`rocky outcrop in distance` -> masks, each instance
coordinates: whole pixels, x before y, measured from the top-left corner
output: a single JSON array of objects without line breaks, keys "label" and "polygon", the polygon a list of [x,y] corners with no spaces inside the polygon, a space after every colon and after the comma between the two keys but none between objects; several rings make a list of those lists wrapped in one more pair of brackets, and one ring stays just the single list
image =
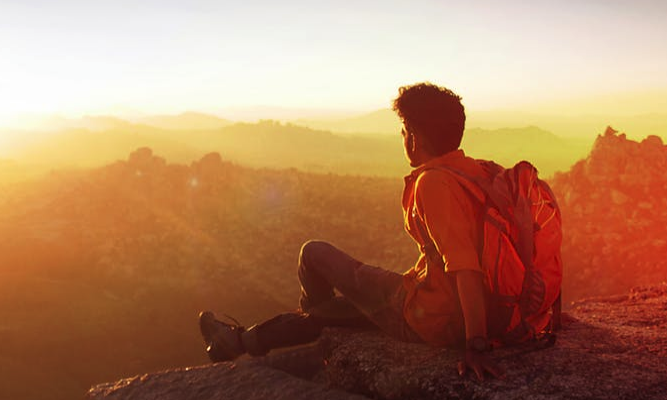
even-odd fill
[{"label": "rocky outcrop in distance", "polygon": [[626,291],[633,286],[649,284],[667,279],[667,173],[667,149],[660,137],[650,136],[638,143],[608,127],[605,133],[598,137],[589,156],[575,164],[568,172],[555,174],[551,185],[559,200],[563,217],[564,295],[566,299],[572,300],[591,295],[609,295]]},{"label": "rocky outcrop in distance", "polygon": [[458,353],[454,350],[432,348],[425,345],[400,343],[378,332],[335,329],[327,330],[316,345],[265,357],[180,369],[145,375],[93,387],[87,395],[88,400],[131,400],[295,399],[343,399],[348,400],[368,398],[387,400],[492,399],[664,399],[667,386],[667,336],[663,334],[667,327],[667,284],[635,288],[626,295],[579,301],[565,317],[563,330],[559,331],[555,346],[543,348],[540,342],[494,350],[493,355],[508,372],[504,380],[488,379],[482,382],[458,376],[455,369]]}]

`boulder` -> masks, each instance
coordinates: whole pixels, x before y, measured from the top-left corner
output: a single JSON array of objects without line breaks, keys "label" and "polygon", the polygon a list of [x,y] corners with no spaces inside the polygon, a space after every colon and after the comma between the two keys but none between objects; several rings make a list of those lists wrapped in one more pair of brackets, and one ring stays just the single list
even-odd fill
[{"label": "boulder", "polygon": [[458,350],[433,348],[425,345],[398,342],[378,332],[327,328],[316,345],[265,357],[162,372],[96,386],[87,395],[90,400],[141,400],[278,399],[356,399],[369,398],[386,400],[485,399],[664,399],[667,377],[667,282],[660,285],[633,289],[629,294],[584,300],[576,303],[565,317],[563,330],[558,332],[555,346],[548,346],[546,341],[536,341],[519,346],[497,349],[491,354],[507,372],[505,380],[488,379],[483,382],[458,376],[455,366],[459,356]]}]

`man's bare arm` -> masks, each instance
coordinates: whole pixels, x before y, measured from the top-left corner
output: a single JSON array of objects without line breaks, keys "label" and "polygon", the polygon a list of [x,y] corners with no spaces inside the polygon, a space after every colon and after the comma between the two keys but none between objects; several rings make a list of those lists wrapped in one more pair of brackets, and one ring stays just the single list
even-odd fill
[{"label": "man's bare arm", "polygon": [[486,314],[486,307],[484,293],[484,286],[482,273],[478,271],[468,270],[456,271],[457,285],[460,302],[465,320],[466,339],[477,337],[487,337]]},{"label": "man's bare arm", "polygon": [[[469,270],[456,271],[456,276],[459,298],[465,320],[466,340],[467,345],[472,338],[487,338],[486,311],[483,276],[481,272]],[[483,380],[485,371],[487,371],[496,378],[502,378],[505,372],[491,359],[487,353],[470,348],[466,345],[463,360],[459,362],[458,369],[460,375],[464,375],[469,367],[475,372],[479,380]]]}]

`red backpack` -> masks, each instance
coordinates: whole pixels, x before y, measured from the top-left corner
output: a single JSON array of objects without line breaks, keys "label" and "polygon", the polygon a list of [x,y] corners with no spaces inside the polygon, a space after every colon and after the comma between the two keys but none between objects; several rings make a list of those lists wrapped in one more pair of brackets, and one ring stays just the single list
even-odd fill
[{"label": "red backpack", "polygon": [[560,250],[562,238],[562,223],[560,211],[553,193],[547,183],[539,179],[536,168],[525,160],[508,169],[489,161],[477,161],[486,172],[489,180],[469,176],[462,172],[448,167],[438,167],[450,172],[483,209],[483,243],[481,247],[480,261],[485,274],[485,285],[488,290],[487,312],[490,335],[507,343],[521,342],[560,328],[560,298],[562,275],[562,262]]}]

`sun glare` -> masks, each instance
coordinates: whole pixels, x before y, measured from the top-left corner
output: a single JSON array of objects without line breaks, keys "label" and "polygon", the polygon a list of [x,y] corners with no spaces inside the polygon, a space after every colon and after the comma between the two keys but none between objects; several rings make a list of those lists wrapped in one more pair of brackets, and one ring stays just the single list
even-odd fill
[{"label": "sun glare", "polygon": [[[16,139],[16,134],[7,128],[12,127],[13,123],[13,116],[4,112],[0,112],[0,158],[8,157],[12,142]],[[4,106],[0,103],[0,110]]]},{"label": "sun glare", "polygon": [[[13,117],[12,115],[2,111],[0,111],[0,128],[11,126]],[[4,104],[0,104],[0,110],[4,110],[5,109],[5,105]]]}]

